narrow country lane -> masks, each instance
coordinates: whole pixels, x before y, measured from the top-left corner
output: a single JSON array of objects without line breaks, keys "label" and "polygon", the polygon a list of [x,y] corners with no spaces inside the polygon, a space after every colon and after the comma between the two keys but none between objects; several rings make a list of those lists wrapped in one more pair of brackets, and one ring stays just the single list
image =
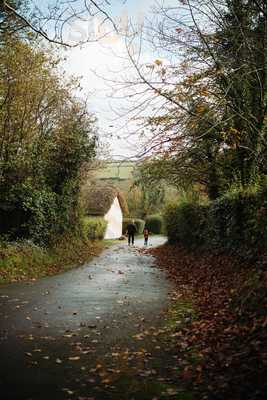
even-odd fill
[{"label": "narrow country lane", "polygon": [[[0,343],[1,397],[5,400],[14,399],[18,400],[65,399],[127,399],[129,395],[121,393],[122,387],[127,384],[130,354],[139,355],[139,366],[134,368],[137,374],[146,376],[146,365],[150,354],[148,349],[156,346],[159,351],[157,366],[161,364],[161,350],[146,332],[151,328],[155,332],[161,321],[162,313],[168,305],[168,293],[173,289],[163,272],[153,267],[153,257],[140,253],[136,247],[129,247],[123,242],[109,248],[87,265],[58,276],[46,278],[36,282],[1,285],[0,290],[0,314],[1,320]],[[151,242],[155,246],[164,243],[165,237],[154,237]],[[133,399],[150,398],[141,393],[133,388]],[[142,246],[142,239],[136,241],[136,246]],[[120,380],[121,373],[125,377]]]}]

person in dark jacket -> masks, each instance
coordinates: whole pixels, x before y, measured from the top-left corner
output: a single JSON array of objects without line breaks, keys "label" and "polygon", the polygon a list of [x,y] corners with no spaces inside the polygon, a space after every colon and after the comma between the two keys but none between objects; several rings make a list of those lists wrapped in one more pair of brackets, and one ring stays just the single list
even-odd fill
[{"label": "person in dark jacket", "polygon": [[128,244],[129,246],[132,242],[132,245],[134,245],[134,238],[135,234],[137,231],[136,227],[134,223],[134,221],[133,221],[127,225]]}]

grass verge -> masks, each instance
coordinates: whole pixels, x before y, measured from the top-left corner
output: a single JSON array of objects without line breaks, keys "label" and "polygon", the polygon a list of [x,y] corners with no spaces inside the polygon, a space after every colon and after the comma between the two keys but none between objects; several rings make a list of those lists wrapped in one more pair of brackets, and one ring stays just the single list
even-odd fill
[{"label": "grass verge", "polygon": [[92,241],[79,239],[71,236],[63,236],[50,248],[42,248],[31,243],[27,242],[16,242],[14,243],[0,242],[0,284],[22,281],[34,280],[42,277],[54,275],[68,270],[81,265],[89,261],[100,253],[106,247],[116,243],[116,241]]}]

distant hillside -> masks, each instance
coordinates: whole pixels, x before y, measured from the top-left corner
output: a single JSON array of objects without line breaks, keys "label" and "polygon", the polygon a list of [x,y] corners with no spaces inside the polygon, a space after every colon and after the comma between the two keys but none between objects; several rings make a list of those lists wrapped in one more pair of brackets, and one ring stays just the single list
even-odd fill
[{"label": "distant hillside", "polygon": [[108,161],[101,167],[95,173],[95,179],[101,181],[114,184],[122,190],[128,192],[132,184],[133,180],[133,173],[136,163],[132,161]]}]

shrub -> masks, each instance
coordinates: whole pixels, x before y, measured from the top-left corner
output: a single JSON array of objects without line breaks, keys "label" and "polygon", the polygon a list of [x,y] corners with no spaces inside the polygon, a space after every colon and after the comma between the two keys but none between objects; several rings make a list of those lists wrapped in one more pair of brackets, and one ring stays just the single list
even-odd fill
[{"label": "shrub", "polygon": [[142,234],[144,229],[145,223],[145,221],[141,219],[134,219],[134,223],[137,229],[137,234]]},{"label": "shrub", "polygon": [[123,234],[125,234],[127,229],[127,225],[133,221],[134,221],[134,225],[135,225],[137,230],[137,234],[142,234],[144,229],[145,223],[145,221],[140,219],[126,218],[124,218],[123,221]]},{"label": "shrub", "polygon": [[145,224],[149,231],[153,233],[158,234],[162,233],[163,229],[163,220],[162,216],[158,215],[150,215],[152,216],[147,216],[145,223]]},{"label": "shrub", "polygon": [[7,233],[9,233],[12,239],[23,238],[31,239],[35,243],[43,246],[49,244],[51,238],[57,231],[59,224],[58,218],[59,212],[58,197],[50,188],[45,186],[41,189],[37,189],[30,184],[32,183],[27,183],[20,185],[14,185],[9,195],[9,207],[16,217],[14,222],[12,214],[8,213],[6,215],[10,220],[11,225],[6,224]]},{"label": "shrub", "polygon": [[105,234],[107,226],[107,222],[101,217],[85,217],[83,221],[83,233],[84,237],[88,239],[95,240],[99,239],[100,240],[104,239]]},{"label": "shrub", "polygon": [[225,247],[230,247],[241,242],[243,229],[242,228],[243,221],[241,199],[236,194],[231,197],[225,196],[213,202],[210,207],[209,214],[209,236],[213,244]]},{"label": "shrub", "polygon": [[263,250],[267,248],[267,214],[266,185],[256,190],[247,189],[233,190],[224,194],[222,197],[206,205],[203,205],[185,200],[178,204],[169,205],[165,211],[164,216],[167,233],[170,242],[179,242],[186,246],[197,246],[204,245],[207,247],[216,247],[233,250],[237,253],[252,255],[259,250]]},{"label": "shrub", "polygon": [[62,189],[62,193],[58,194],[49,187],[45,185],[41,188],[37,188],[30,182],[14,185],[4,200],[0,199],[0,218],[3,222],[0,227],[0,234],[8,235],[11,240],[24,239],[28,239],[41,246],[51,246],[55,237],[64,233],[69,232],[74,233],[80,222],[77,196],[75,196],[75,184],[69,181]]},{"label": "shrub", "polygon": [[166,207],[164,214],[165,225],[169,242],[173,243],[175,242],[179,242],[186,246],[193,247],[201,244],[204,240],[206,230],[207,216],[207,207],[199,204],[183,202],[179,204],[173,204]]},{"label": "shrub", "polygon": [[210,207],[210,237],[213,238],[213,242],[221,247],[231,248],[235,248],[247,246],[252,247],[262,247],[266,246],[267,240],[267,210],[266,203],[260,192],[253,192],[239,191],[235,192],[226,193],[223,197],[212,203]]}]

